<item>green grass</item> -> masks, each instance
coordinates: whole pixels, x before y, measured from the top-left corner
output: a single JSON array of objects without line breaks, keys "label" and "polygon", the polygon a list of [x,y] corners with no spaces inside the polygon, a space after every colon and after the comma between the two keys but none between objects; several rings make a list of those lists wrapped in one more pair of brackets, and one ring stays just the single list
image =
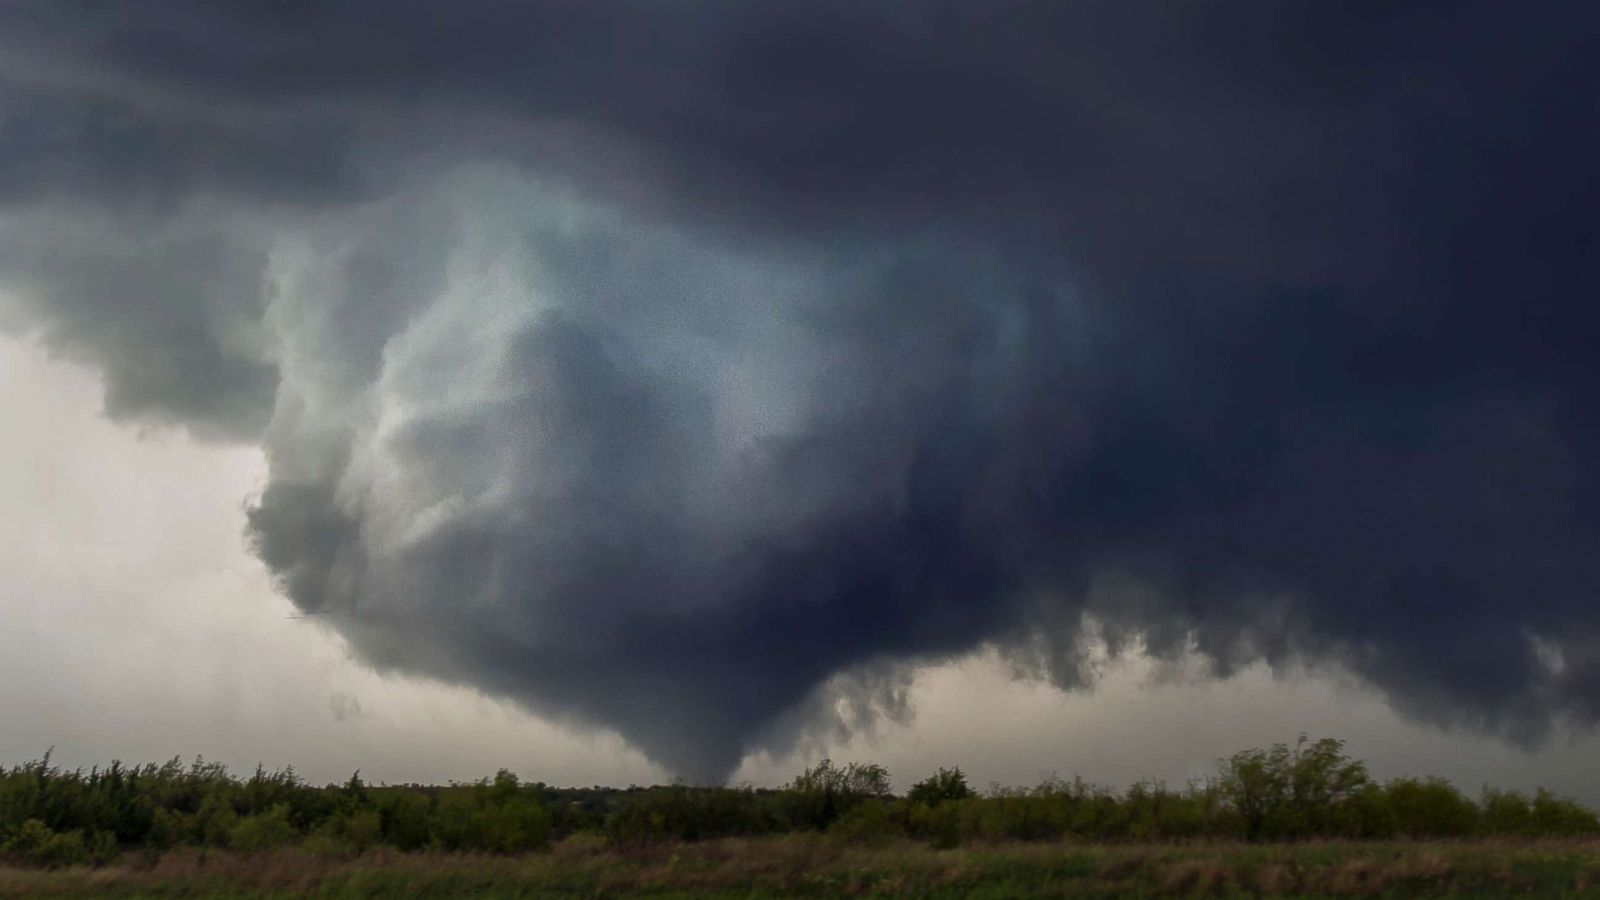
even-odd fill
[{"label": "green grass", "polygon": [[854,846],[816,835],[618,848],[592,838],[569,838],[545,852],[513,856],[459,855],[378,851],[355,857],[321,856],[294,848],[249,855],[181,849],[156,858],[133,854],[108,866],[45,870],[0,865],[0,897],[310,897],[341,898],[423,897],[685,898],[851,897],[989,898],[1175,896],[1600,897],[1600,841],[1592,839],[1490,840],[1459,842],[1319,842],[1271,845],[1214,844],[1184,845],[1001,844],[937,850],[918,843]]}]

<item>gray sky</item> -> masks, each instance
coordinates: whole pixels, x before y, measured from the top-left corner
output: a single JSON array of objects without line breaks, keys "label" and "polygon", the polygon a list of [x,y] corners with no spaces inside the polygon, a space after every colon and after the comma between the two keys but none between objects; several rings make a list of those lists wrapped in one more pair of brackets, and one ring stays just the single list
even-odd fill
[{"label": "gray sky", "polygon": [[[265,478],[258,449],[197,444],[175,429],[125,427],[106,420],[96,373],[49,356],[35,341],[0,336],[0,509],[0,616],[0,684],[0,762],[34,758],[51,746],[67,766],[201,754],[239,769],[292,764],[314,782],[340,780],[357,767],[376,780],[433,782],[475,778],[503,767],[556,784],[653,783],[668,776],[613,734],[546,722],[476,691],[422,679],[379,674],[351,659],[340,638],[314,620],[289,620],[292,609],[243,542],[245,501]],[[788,755],[752,754],[733,779],[776,785],[820,755],[884,762],[901,786],[940,765],[960,765],[979,783],[1029,784],[1050,771],[1120,785],[1148,775],[1175,783],[1211,772],[1215,759],[1236,749],[1291,739],[1300,731],[1340,736],[1381,775],[1443,774],[1470,790],[1485,782],[1514,787],[1546,786],[1600,803],[1592,768],[1597,742],[1559,739],[1537,753],[1404,722],[1377,697],[1327,675],[1274,678],[1257,665],[1226,681],[1156,679],[1147,660],[1111,665],[1095,691],[1064,692],[1044,681],[1014,678],[1004,660],[982,652],[920,670],[910,690],[910,718]]]}]

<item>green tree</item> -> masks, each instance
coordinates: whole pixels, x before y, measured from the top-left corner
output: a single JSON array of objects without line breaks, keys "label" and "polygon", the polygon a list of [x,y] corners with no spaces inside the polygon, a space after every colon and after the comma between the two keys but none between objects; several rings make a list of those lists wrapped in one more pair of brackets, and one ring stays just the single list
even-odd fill
[{"label": "green tree", "polygon": [[865,801],[890,798],[890,782],[887,770],[882,765],[853,763],[840,767],[825,758],[815,766],[805,770],[785,788],[787,795],[787,817],[791,827],[813,830],[824,830],[849,810]]},{"label": "green tree", "polygon": [[1242,819],[1247,839],[1253,840],[1275,837],[1295,838],[1329,833],[1341,806],[1372,784],[1364,763],[1346,756],[1343,741],[1327,737],[1312,743],[1302,734],[1294,748],[1279,743],[1266,750],[1256,749],[1241,751],[1221,763],[1220,789]]},{"label": "green tree", "polygon": [[947,769],[941,767],[934,775],[913,785],[907,795],[907,799],[914,803],[921,803],[933,807],[943,802],[966,799],[974,795],[967,782],[964,774],[959,767]]},{"label": "green tree", "polygon": [[287,843],[296,835],[289,819],[289,806],[285,803],[280,803],[264,811],[238,819],[229,832],[228,843],[231,848],[246,853],[252,853],[277,847]]}]

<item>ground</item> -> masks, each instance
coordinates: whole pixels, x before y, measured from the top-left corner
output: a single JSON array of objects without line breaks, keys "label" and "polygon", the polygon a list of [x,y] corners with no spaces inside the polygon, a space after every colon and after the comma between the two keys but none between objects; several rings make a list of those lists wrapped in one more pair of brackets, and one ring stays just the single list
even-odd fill
[{"label": "ground", "polygon": [[293,849],[249,855],[183,850],[156,857],[130,854],[112,865],[52,870],[0,867],[0,897],[429,897],[682,898],[853,897],[990,898],[1155,896],[1319,897],[1323,896],[1452,897],[1540,896],[1600,898],[1600,840],[1417,842],[1159,845],[1001,844],[941,850],[913,843],[853,847],[825,837],[791,836],[618,848],[595,839],[571,838],[544,852],[515,856],[456,855],[378,851],[355,856],[320,856]]}]

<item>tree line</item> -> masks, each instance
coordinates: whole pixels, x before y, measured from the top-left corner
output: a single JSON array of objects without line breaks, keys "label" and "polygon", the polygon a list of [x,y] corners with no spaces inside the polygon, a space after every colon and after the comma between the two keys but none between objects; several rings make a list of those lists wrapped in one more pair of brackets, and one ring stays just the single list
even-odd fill
[{"label": "tree line", "polygon": [[562,788],[522,781],[508,771],[467,784],[370,786],[356,774],[343,784],[312,787],[288,769],[234,777],[223,766],[203,761],[65,770],[45,758],[0,770],[0,854],[15,862],[48,866],[107,862],[129,852],[156,854],[181,845],[249,853],[292,844],[316,853],[356,854],[380,845],[403,850],[525,852],[583,833],[618,845],[822,831],[853,842],[916,840],[947,848],[974,841],[1121,841],[1358,839],[1583,835],[1600,833],[1595,812],[1541,789],[1531,795],[1487,788],[1474,800],[1442,778],[1400,778],[1381,783],[1335,739],[1309,740],[1242,751],[1220,762],[1216,775],[1176,789],[1145,780],[1121,791],[1052,777],[1031,788],[972,789],[960,768],[942,769],[897,795],[883,766],[822,760],[779,789],[688,786]]}]

